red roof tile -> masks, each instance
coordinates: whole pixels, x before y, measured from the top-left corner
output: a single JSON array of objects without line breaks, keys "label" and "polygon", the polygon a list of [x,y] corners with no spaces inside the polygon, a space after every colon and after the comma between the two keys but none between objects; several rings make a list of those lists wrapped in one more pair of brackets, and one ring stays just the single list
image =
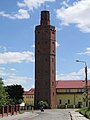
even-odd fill
[{"label": "red roof tile", "polygon": [[[84,88],[86,83],[85,80],[60,80],[56,81],[56,88]],[[88,80],[88,86],[90,86],[90,80]]]},{"label": "red roof tile", "polygon": [[24,91],[24,95],[34,95],[34,88],[32,88],[28,91]]},{"label": "red roof tile", "polygon": [[[85,80],[60,80],[56,81],[56,89],[62,88],[60,89],[65,88],[84,88],[86,84]],[[28,91],[24,91],[24,95],[34,95],[34,88],[32,88]],[[90,80],[88,80],[88,86],[90,86]]]}]

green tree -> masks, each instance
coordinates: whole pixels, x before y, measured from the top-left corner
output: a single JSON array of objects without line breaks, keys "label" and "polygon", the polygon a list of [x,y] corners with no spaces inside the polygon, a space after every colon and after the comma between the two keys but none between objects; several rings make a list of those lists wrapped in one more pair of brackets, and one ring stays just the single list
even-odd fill
[{"label": "green tree", "polygon": [[4,79],[0,78],[0,107],[2,105],[6,105],[8,103],[7,98],[8,95],[6,91],[5,90],[3,80]]},{"label": "green tree", "polygon": [[11,105],[12,104],[20,104],[22,102],[23,98],[23,94],[24,90],[21,85],[13,85],[9,86],[6,86],[6,90],[8,93]]},{"label": "green tree", "polygon": [[45,101],[39,101],[38,105],[40,109],[40,107],[48,108],[48,103]]}]

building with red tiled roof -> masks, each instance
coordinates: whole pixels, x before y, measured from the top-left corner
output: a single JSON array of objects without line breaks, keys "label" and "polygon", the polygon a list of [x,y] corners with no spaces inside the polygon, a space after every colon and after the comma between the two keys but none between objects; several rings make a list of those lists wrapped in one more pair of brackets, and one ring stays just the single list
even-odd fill
[{"label": "building with red tiled roof", "polygon": [[24,92],[23,96],[24,100],[24,103],[27,105],[34,105],[34,88],[29,89],[31,90],[25,91]]},{"label": "building with red tiled roof", "polygon": [[24,95],[33,95],[34,93],[34,88],[29,89],[31,90],[25,91],[24,90]]},{"label": "building with red tiled roof", "polygon": [[[56,82],[56,86],[57,90],[59,88],[84,88],[86,84],[86,81],[84,80],[59,80],[57,81]],[[88,80],[88,86],[90,86],[90,80]]]},{"label": "building with red tiled roof", "polygon": [[[85,90],[86,83],[85,80],[60,80],[56,81],[56,99],[57,107],[65,107],[66,104],[68,108],[75,107],[85,106],[86,101],[85,100],[86,97]],[[29,104],[33,103],[31,102],[32,100],[34,105],[34,89],[34,88],[30,89],[29,91],[25,91],[24,94],[24,100],[27,105],[27,103]],[[90,91],[88,91],[88,99],[90,96]],[[88,80],[88,86],[90,86],[90,80]],[[88,103],[90,107],[90,100],[88,100]],[[32,95],[33,97],[31,97]]]},{"label": "building with red tiled roof", "polygon": [[[65,107],[66,104],[67,106],[68,107],[74,107],[72,106],[76,107],[85,106],[86,102],[86,81],[84,80],[58,80],[60,81],[56,81],[56,96],[57,106],[60,107]],[[88,80],[88,86],[90,86],[90,80]],[[90,93],[88,90],[88,98],[90,97]],[[90,107],[90,100],[88,100],[88,103]]]}]

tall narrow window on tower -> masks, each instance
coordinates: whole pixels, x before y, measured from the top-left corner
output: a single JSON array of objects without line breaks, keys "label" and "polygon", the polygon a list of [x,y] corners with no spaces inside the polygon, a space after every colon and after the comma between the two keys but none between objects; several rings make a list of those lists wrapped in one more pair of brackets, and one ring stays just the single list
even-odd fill
[{"label": "tall narrow window on tower", "polygon": [[[38,102],[41,101],[46,101],[48,103],[48,107],[51,108],[55,108],[56,106],[56,76],[55,78],[56,74],[56,44],[55,46],[56,40],[56,31],[54,26],[50,25],[50,15],[49,11],[41,11],[41,16],[40,25],[36,26],[35,29],[35,102],[34,100],[35,109],[39,108],[38,107]],[[53,73],[52,71],[53,69]],[[39,86],[38,84],[39,82]]]}]

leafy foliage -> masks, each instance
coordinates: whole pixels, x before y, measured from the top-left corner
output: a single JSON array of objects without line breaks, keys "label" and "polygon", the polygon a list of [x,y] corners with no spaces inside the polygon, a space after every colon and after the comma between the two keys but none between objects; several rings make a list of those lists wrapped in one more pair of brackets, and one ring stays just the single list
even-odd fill
[{"label": "leafy foliage", "polygon": [[10,85],[12,86],[8,86],[7,85],[6,90],[8,93],[11,105],[12,104],[20,104],[22,102],[23,98],[23,94],[24,90],[21,85]]},{"label": "leafy foliage", "polygon": [[80,108],[79,112],[86,117],[90,119],[90,107],[85,107],[81,109]]},{"label": "leafy foliage", "polygon": [[39,101],[38,105],[40,109],[40,107],[48,108],[48,103],[45,101]]},{"label": "leafy foliage", "polygon": [[0,78],[0,107],[2,105],[6,105],[8,102],[7,98],[8,96],[7,92],[5,92],[5,90],[3,80],[4,79]]}]

